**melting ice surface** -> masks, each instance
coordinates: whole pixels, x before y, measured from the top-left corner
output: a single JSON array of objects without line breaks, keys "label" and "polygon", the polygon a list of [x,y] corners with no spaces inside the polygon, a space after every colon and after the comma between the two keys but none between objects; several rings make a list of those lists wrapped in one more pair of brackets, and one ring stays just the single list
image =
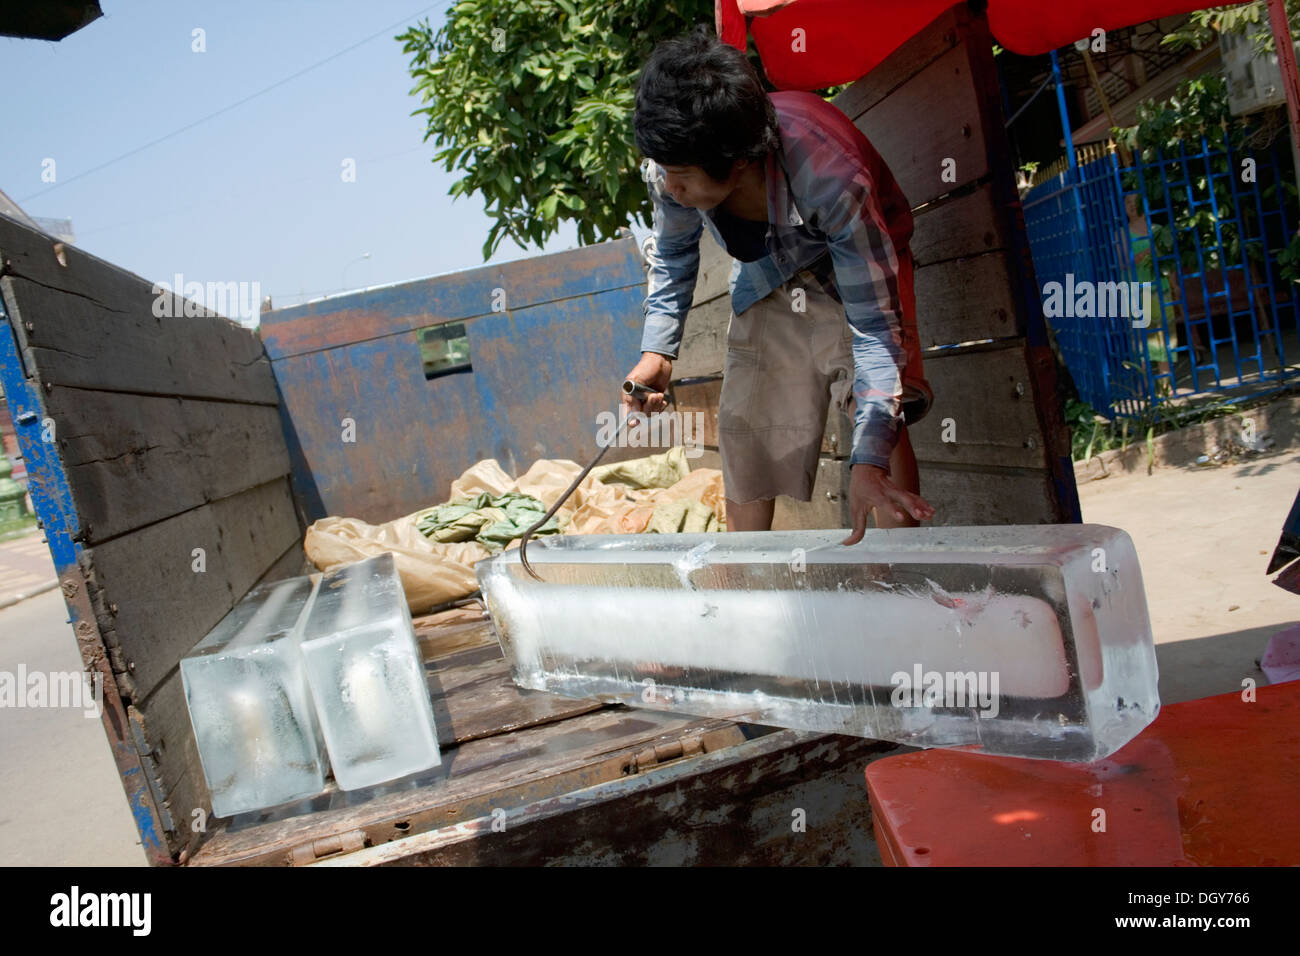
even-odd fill
[{"label": "melting ice surface", "polygon": [[514,550],[477,565],[478,579],[517,684],[574,696],[605,696],[637,706],[893,740],[917,746],[971,746],[990,753],[1073,760],[1097,760],[1119,748],[1153,720],[1158,710],[1155,658],[1141,576],[1132,542],[1122,530],[1092,525],[873,530],[856,546],[840,546],[845,531],[730,533],[703,535],[563,536],[531,541],[528,555],[544,582],[527,577]]},{"label": "melting ice surface", "polygon": [[440,761],[430,697],[406,599],[389,553],[323,575],[316,584],[305,576],[260,587],[249,593],[180,663],[189,711],[215,815],[226,816],[266,808],[320,794],[330,766],[341,789],[350,790],[381,783],[436,766]]},{"label": "melting ice surface", "polygon": [[248,594],[181,662],[181,674],[200,758],[216,816],[228,816],[315,795],[324,788],[327,761],[304,674],[297,639],[297,625],[313,591],[310,579],[303,577],[261,587]]},{"label": "melting ice surface", "polygon": [[307,674],[337,784],[345,791],[371,786],[427,769],[441,763],[434,721],[423,665],[404,593],[390,554],[385,553],[323,576],[302,628],[301,646]]}]

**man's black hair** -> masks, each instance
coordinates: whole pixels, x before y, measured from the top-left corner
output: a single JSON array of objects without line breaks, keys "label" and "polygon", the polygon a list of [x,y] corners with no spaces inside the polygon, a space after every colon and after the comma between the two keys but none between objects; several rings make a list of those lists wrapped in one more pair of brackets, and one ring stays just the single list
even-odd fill
[{"label": "man's black hair", "polygon": [[643,155],[657,162],[675,166],[700,166],[714,181],[726,181],[736,159],[759,160],[780,143],[775,111],[763,88],[762,82],[744,53],[718,39],[709,25],[701,24],[686,35],[658,43],[644,67],[637,87],[634,120],[636,143]]}]

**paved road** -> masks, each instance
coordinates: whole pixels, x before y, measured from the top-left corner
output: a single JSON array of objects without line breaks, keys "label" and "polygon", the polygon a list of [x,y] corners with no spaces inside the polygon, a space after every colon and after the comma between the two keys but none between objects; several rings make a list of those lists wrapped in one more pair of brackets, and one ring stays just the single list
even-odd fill
[{"label": "paved road", "polygon": [[[76,708],[0,708],[0,865],[146,865],[144,854],[99,720]],[[20,664],[29,672],[81,672],[82,665],[60,590],[55,589],[0,610],[0,671],[15,675]]]},{"label": "paved road", "polygon": [[1133,538],[1141,564],[1156,645],[1162,703],[1170,703],[1241,690],[1244,678],[1268,683],[1254,661],[1261,656],[1272,634],[1300,621],[1300,597],[1276,587],[1264,573],[1300,483],[1300,449],[1292,447],[1230,465],[1157,469],[1153,475],[1137,474],[1086,483],[1079,488],[1083,521],[1124,528]]}]

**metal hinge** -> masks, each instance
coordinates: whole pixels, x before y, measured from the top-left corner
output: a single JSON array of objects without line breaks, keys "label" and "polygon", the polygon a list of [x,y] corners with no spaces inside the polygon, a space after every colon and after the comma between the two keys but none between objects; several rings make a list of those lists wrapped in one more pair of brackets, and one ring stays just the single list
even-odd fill
[{"label": "metal hinge", "polygon": [[693,735],[673,741],[647,747],[625,761],[622,770],[624,776],[630,776],[673,760],[700,754],[705,750],[703,736]]},{"label": "metal hinge", "polygon": [[289,851],[289,860],[292,866],[306,865],[321,859],[339,854],[353,852],[364,848],[368,842],[364,830],[357,829],[346,833],[321,838],[296,847]]}]

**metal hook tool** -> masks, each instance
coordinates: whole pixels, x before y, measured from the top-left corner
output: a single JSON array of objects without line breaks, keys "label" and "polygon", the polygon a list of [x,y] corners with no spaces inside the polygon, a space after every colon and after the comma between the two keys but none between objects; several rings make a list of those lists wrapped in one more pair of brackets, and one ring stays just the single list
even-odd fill
[{"label": "metal hook tool", "polygon": [[[611,446],[615,445],[634,413],[630,411],[623,420],[611,441],[602,447],[597,455],[580,473],[540,520],[524,532],[520,539],[520,557],[521,563],[528,574],[538,581],[542,580],[528,561],[526,551],[528,540],[538,530],[553,516],[599,462]],[[642,384],[629,379],[623,383],[622,388],[624,393],[638,397],[653,394],[654,390]]]}]

